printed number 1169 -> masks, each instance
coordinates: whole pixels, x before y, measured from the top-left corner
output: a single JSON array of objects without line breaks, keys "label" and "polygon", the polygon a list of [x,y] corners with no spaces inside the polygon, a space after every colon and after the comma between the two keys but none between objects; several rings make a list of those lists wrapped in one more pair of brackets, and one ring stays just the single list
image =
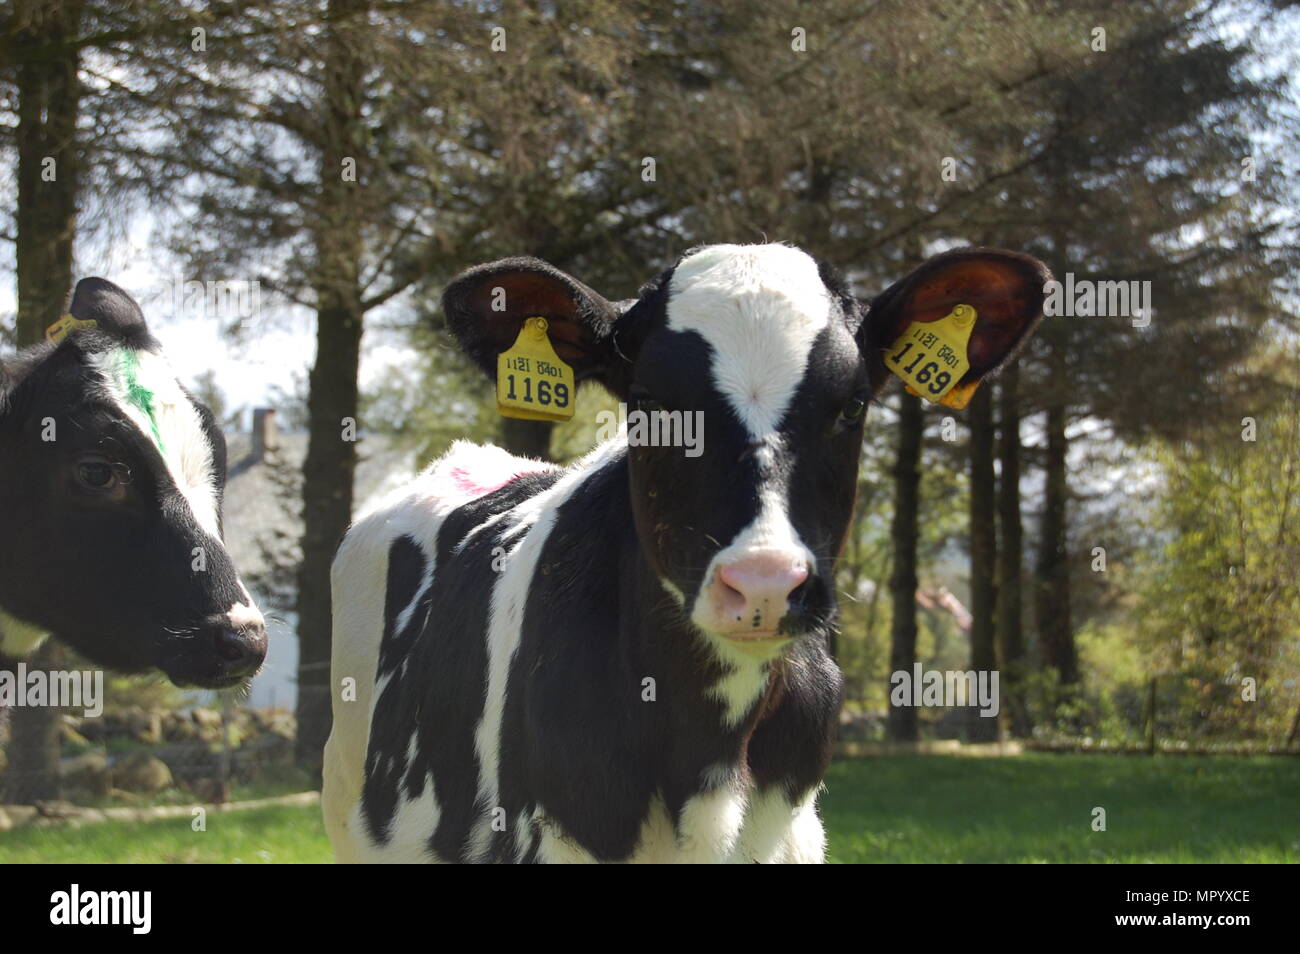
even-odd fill
[{"label": "printed number 1169", "polygon": [[[940,366],[936,361],[929,361],[916,370],[927,357],[927,352],[918,350],[912,359],[910,364],[902,368],[903,372],[911,377],[914,382],[924,386],[933,394],[941,394],[951,381],[951,372],[939,370]],[[897,354],[891,356],[891,360],[896,364],[902,366],[904,360],[915,343],[908,341]]]}]

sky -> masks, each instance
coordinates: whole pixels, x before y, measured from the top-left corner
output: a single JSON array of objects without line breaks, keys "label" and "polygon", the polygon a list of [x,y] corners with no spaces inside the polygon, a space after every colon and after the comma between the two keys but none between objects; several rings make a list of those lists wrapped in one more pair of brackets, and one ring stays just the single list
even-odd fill
[{"label": "sky", "polygon": [[[176,285],[198,279],[218,281],[228,276],[186,274],[151,245],[154,220],[146,215],[134,218],[125,236],[111,241],[78,243],[74,278],[100,276],[122,287],[140,304],[150,328],[182,383],[189,386],[210,369],[230,409],[274,406],[277,391],[294,394],[296,380],[305,380],[315,357],[314,312],[304,307],[282,303],[265,291],[238,341],[222,332],[234,313],[214,314],[203,303],[195,304],[185,291],[175,293]],[[363,348],[361,382],[364,390],[382,378],[389,367],[409,360],[409,355],[392,336],[368,330]],[[0,320],[10,324],[17,307],[12,244],[0,243],[0,274],[7,273],[11,280],[0,282]]]}]

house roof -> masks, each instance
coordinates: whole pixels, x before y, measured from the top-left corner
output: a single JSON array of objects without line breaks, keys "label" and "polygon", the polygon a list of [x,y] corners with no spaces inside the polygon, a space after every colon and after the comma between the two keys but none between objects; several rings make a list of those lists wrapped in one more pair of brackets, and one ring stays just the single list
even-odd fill
[{"label": "house roof", "polygon": [[[277,447],[258,462],[252,458],[252,439],[248,432],[227,433],[229,467],[224,506],[224,534],[226,547],[240,573],[252,588],[263,589],[264,581],[297,566],[300,559],[299,543],[303,530],[301,492],[302,468],[307,452],[308,436],[304,433],[280,432]],[[416,473],[414,454],[409,448],[396,446],[391,438],[381,435],[363,435],[358,441],[358,460],[354,489],[354,514],[381,496],[409,481]]]}]

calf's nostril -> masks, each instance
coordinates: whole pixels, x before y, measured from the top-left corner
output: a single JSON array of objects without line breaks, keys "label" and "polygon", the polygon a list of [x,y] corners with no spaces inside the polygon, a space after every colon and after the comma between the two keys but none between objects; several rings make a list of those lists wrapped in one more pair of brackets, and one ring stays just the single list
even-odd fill
[{"label": "calf's nostril", "polygon": [[735,584],[728,580],[725,572],[719,574],[719,585],[721,589],[725,600],[729,602],[734,602],[738,601],[744,603],[746,598],[742,587]]},{"label": "calf's nostril", "polygon": [[214,647],[218,656],[224,660],[233,662],[244,659],[249,653],[249,645],[236,631],[220,627],[214,634]]},{"label": "calf's nostril", "polygon": [[769,604],[782,603],[795,597],[809,579],[809,572],[806,565],[764,555],[758,558],[740,561],[720,567],[717,578],[724,588],[724,599],[731,603],[737,600],[744,606],[762,607]]},{"label": "calf's nostril", "polygon": [[213,645],[216,656],[225,663],[238,667],[251,669],[259,666],[265,657],[267,645],[265,631],[261,627],[234,629],[227,627],[220,627],[214,632]]}]

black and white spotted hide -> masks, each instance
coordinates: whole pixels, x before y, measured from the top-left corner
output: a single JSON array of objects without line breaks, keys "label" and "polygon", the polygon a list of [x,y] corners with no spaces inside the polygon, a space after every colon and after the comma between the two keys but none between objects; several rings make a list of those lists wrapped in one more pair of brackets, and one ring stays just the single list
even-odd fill
[{"label": "black and white spotted hide", "polygon": [[690,252],[630,301],[614,304],[573,278],[536,259],[509,259],[468,270],[446,290],[445,316],[464,349],[491,376],[528,316],[546,317],[555,349],[581,379],[599,380],[635,413],[697,415],[704,428],[700,454],[631,439],[627,428],[569,468],[514,457],[495,447],[459,443],[408,486],[358,522],[345,539],[334,566],[334,730],[326,751],[325,814],[337,857],[347,861],[549,862],[584,861],[818,862],[825,856],[816,797],[832,751],[842,680],[826,649],[835,622],[834,569],[852,514],[866,408],[887,378],[881,355],[912,321],[935,321],[961,302],[978,309],[966,385],[990,373],[1022,344],[1041,315],[1046,269],[1032,258],[996,250],[968,249],[936,256],[867,305],[853,298],[832,272],[795,247],[771,245],[705,247]]}]

